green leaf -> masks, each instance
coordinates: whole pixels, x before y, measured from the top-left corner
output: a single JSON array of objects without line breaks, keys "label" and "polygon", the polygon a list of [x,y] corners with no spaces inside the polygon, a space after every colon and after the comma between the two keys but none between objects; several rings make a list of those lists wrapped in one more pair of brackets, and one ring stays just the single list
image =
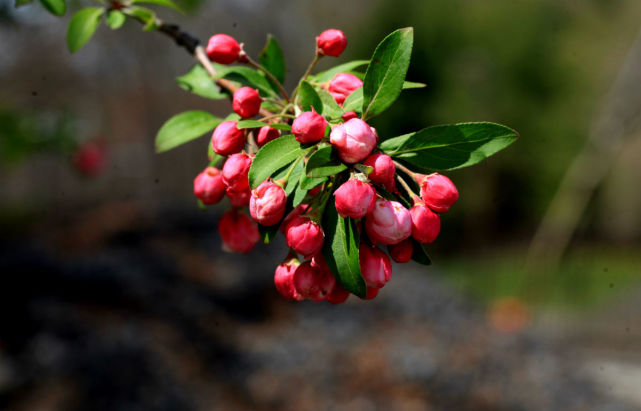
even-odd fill
[{"label": "green leaf", "polygon": [[155,144],[155,148],[157,153],[165,152],[189,141],[193,140],[214,129],[223,120],[203,111],[188,111],[175,115],[163,124],[156,137]]},{"label": "green leaf", "polygon": [[106,19],[106,23],[111,29],[115,30],[121,27],[124,23],[126,19],[125,14],[118,10],[112,10],[107,13]]},{"label": "green leaf", "polygon": [[225,157],[221,155],[214,152],[210,141],[208,141],[209,145],[208,143],[209,148],[211,151],[208,150],[208,158],[210,162],[209,165],[211,167],[217,167],[218,163],[225,158]]},{"label": "green leaf", "polygon": [[158,29],[157,19],[155,14],[152,10],[145,8],[136,6],[132,6],[124,9],[124,13],[128,15],[132,16],[140,20],[144,23],[143,31],[152,31]]},{"label": "green leaf", "polygon": [[309,158],[306,165],[305,174],[309,177],[315,178],[320,177],[325,177],[337,174],[347,169],[346,165],[342,163],[337,154],[330,145],[319,149],[312,154]]},{"label": "green leaf", "polygon": [[230,95],[221,90],[221,88],[216,85],[207,72],[201,65],[195,65],[189,72],[182,76],[176,78],[177,81],[180,87],[186,90],[203,97],[217,100],[226,98]]},{"label": "green leaf", "polygon": [[218,74],[217,78],[224,78],[241,83],[243,85],[255,88],[257,88],[264,97],[269,96],[273,97],[278,96],[278,92],[274,90],[274,89],[262,72],[243,66],[227,66],[219,64],[213,64]]},{"label": "green leaf", "polygon": [[297,189],[300,178],[304,173],[305,165],[301,158],[299,161],[297,161],[288,179],[284,190],[287,196],[290,196],[292,192],[293,192]]},{"label": "green leaf", "polygon": [[397,98],[401,92],[409,64],[413,42],[413,27],[396,30],[386,37],[377,47],[368,66],[364,80],[363,89],[363,118],[368,118],[379,114],[391,105]]},{"label": "green leaf", "polygon": [[342,109],[331,95],[330,93],[323,89],[318,90],[318,95],[324,106],[323,112],[327,118],[334,119],[339,119],[344,113],[343,109]]},{"label": "green leaf", "polygon": [[273,124],[269,124],[269,126],[275,129],[280,130],[291,131],[292,128],[291,125],[280,123],[271,123]]},{"label": "green leaf", "polygon": [[15,0],[14,6],[17,8],[26,5],[30,4],[34,1],[32,0]]},{"label": "green leaf", "polygon": [[328,70],[318,73],[313,76],[311,76],[315,81],[320,83],[329,81],[333,79],[336,74],[344,72],[348,72],[354,69],[368,64],[370,60],[355,60],[335,66]]},{"label": "green leaf", "polygon": [[346,99],[343,104],[343,109],[346,111],[350,111],[361,112],[363,104],[363,87],[357,89],[349,95]]},{"label": "green leaf", "polygon": [[90,7],[81,10],[75,13],[69,24],[67,34],[67,43],[69,50],[73,53],[81,49],[92,37],[100,22],[101,17],[104,12],[103,8]]},{"label": "green leaf", "polygon": [[297,95],[299,103],[303,111],[311,111],[313,107],[317,113],[322,114],[323,112],[323,103],[314,88],[306,81],[302,81],[299,86],[299,90]]},{"label": "green leaf", "polygon": [[133,4],[140,3],[145,3],[154,4],[167,7],[172,8],[178,11],[182,12],[182,9],[170,0],[132,0],[129,2]]},{"label": "green leaf", "polygon": [[464,123],[429,127],[417,132],[385,140],[380,146],[381,150],[392,157],[403,161],[414,167],[409,167],[421,172],[428,172],[432,170],[452,170],[476,164],[508,146],[517,139],[518,133],[510,128],[499,124],[484,122]]},{"label": "green leaf", "polygon": [[43,6],[46,9],[52,14],[57,16],[61,16],[65,14],[66,10],[66,5],[65,0],[40,0],[40,2]]},{"label": "green leaf", "polygon": [[267,124],[257,120],[253,120],[249,119],[251,120],[244,120],[238,121],[237,126],[238,129],[259,128],[264,127],[262,126],[268,125]]},{"label": "green leaf", "polygon": [[272,74],[280,83],[284,82],[286,70],[285,62],[283,52],[279,43],[274,36],[268,33],[266,45],[259,55],[259,63]]},{"label": "green leaf", "polygon": [[264,226],[259,224],[258,226],[258,230],[261,238],[262,239],[264,244],[268,244],[275,238],[279,231],[280,224],[276,224],[272,226]]},{"label": "green leaf", "polygon": [[416,240],[412,239],[413,245],[413,253],[411,259],[422,265],[431,265],[431,259],[427,253],[425,249],[425,245],[417,242]]},{"label": "green leaf", "polygon": [[366,297],[366,285],[361,273],[359,258],[359,234],[356,223],[353,219],[349,218],[345,219],[339,216],[335,207],[334,201],[328,201],[324,215],[323,222],[323,226],[325,230],[325,237],[323,247],[323,254],[328,265],[333,274],[343,287],[352,293],[362,298]]},{"label": "green leaf", "polygon": [[329,179],[326,177],[309,177],[305,175],[302,175],[300,181],[300,185],[301,189],[306,190],[310,190],[319,185],[320,185]]},{"label": "green leaf", "polygon": [[297,184],[294,192],[293,203],[292,202],[293,207],[296,207],[303,202],[307,194],[307,190],[300,187],[300,184]]},{"label": "green leaf", "polygon": [[263,146],[258,152],[252,162],[248,175],[250,187],[253,189],[268,178],[275,172],[282,167],[294,161],[298,156],[302,155],[310,150],[310,148],[302,148],[293,135],[287,135],[274,140]]},{"label": "green leaf", "polygon": [[415,82],[405,81],[402,88],[403,90],[407,89],[411,89],[422,88],[426,87],[426,85],[425,83]]}]

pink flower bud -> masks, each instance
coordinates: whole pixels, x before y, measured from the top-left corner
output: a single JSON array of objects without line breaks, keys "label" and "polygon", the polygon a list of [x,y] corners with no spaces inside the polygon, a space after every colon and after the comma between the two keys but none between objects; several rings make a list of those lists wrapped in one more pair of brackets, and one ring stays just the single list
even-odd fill
[{"label": "pink flower bud", "polygon": [[305,298],[297,292],[294,283],[294,275],[296,270],[300,264],[297,259],[290,259],[282,263],[275,269],[274,282],[277,290],[285,299],[290,300],[302,301]]},{"label": "pink flower bud", "polygon": [[241,49],[237,41],[231,36],[224,34],[216,34],[209,39],[206,52],[210,59],[215,62],[221,64],[230,64],[238,60]]},{"label": "pink flower bud", "polygon": [[222,176],[219,170],[213,167],[208,167],[194,179],[194,195],[198,198],[205,204],[214,204],[219,202],[222,198],[224,196],[226,187],[222,180]]},{"label": "pink flower bud", "polygon": [[246,140],[244,132],[236,128],[237,122],[235,121],[224,121],[217,126],[212,135],[212,148],[217,154],[225,156],[239,152],[243,149]]},{"label": "pink flower bud", "polygon": [[380,288],[371,287],[367,287],[366,290],[366,295],[364,299],[365,300],[370,300],[375,298],[378,294],[380,290]]},{"label": "pink flower bud", "polygon": [[380,153],[375,153],[366,158],[363,162],[364,165],[372,167],[372,171],[367,177],[374,183],[384,185],[389,184],[394,181],[396,169],[395,165],[390,156]]},{"label": "pink flower bud", "polygon": [[359,258],[362,275],[368,287],[381,288],[391,279],[392,271],[391,263],[388,256],[381,250],[377,247],[364,244],[361,244],[359,248]]},{"label": "pink flower bud", "polygon": [[326,55],[334,57],[339,57],[347,46],[347,40],[345,35],[342,31],[335,29],[329,29],[324,31],[316,38],[318,53],[322,55]]},{"label": "pink flower bud", "polygon": [[374,210],[365,218],[365,229],[370,239],[375,242],[379,242],[385,244],[396,244],[409,237],[412,232],[412,223],[409,211],[398,202],[378,198]]},{"label": "pink flower bud", "polygon": [[104,146],[91,142],[86,142],[77,147],[72,156],[72,163],[77,171],[86,176],[97,176],[102,173],[106,165],[106,151]]},{"label": "pink flower bud", "polygon": [[410,212],[412,223],[412,235],[419,243],[424,244],[433,242],[439,234],[441,224],[439,216],[422,203],[415,204],[410,210]]},{"label": "pink flower bud", "polygon": [[230,210],[223,215],[220,219],[218,229],[224,244],[224,248],[230,251],[241,253],[247,253],[253,248],[260,239],[257,224],[246,215],[238,212],[237,210]]},{"label": "pink flower bud", "polygon": [[458,200],[459,194],[455,186],[449,178],[443,175],[436,173],[428,175],[424,175],[416,174],[416,180],[421,188],[421,196],[428,207],[439,213],[447,212],[452,205]]},{"label": "pink flower bud", "polygon": [[376,194],[372,186],[357,179],[351,179],[344,183],[334,192],[334,196],[336,209],[339,215],[344,218],[348,217],[357,219],[362,218],[373,211],[376,201]]},{"label": "pink flower bud", "polygon": [[259,146],[262,146],[275,139],[280,137],[280,131],[269,126],[264,126],[260,128],[256,141]]},{"label": "pink flower bud", "polygon": [[348,299],[350,292],[345,289],[338,281],[336,281],[333,290],[326,296],[326,300],[332,304],[336,305],[344,303]]},{"label": "pink flower bud", "polygon": [[342,106],[346,98],[356,90],[364,85],[363,83],[359,78],[352,74],[346,73],[337,73],[329,84],[328,90],[338,104]]},{"label": "pink flower bud", "polygon": [[355,118],[339,125],[333,129],[330,135],[330,142],[337,148],[339,156],[345,163],[356,163],[363,160],[368,157],[377,143],[376,137],[367,123],[359,119]]},{"label": "pink flower bud", "polygon": [[301,215],[305,210],[308,206],[309,205],[304,204],[300,204],[292,210],[285,218],[281,224],[280,228],[279,228],[281,232],[285,235],[286,235],[286,230],[289,223],[295,218]]},{"label": "pink flower bud", "polygon": [[353,118],[357,118],[358,117],[356,112],[354,111],[347,111],[349,112],[345,112],[342,116],[343,121],[347,121]]},{"label": "pink flower bud", "polygon": [[298,216],[293,219],[286,227],[286,242],[289,247],[306,258],[310,258],[320,250],[323,244],[324,238],[324,234],[322,228],[308,217]]},{"label": "pink flower bud", "polygon": [[226,193],[229,200],[232,206],[238,208],[248,206],[250,201],[251,193],[248,187],[246,189],[239,191],[230,190],[229,188],[226,189]]},{"label": "pink flower bud", "polygon": [[229,190],[238,192],[246,190],[249,186],[248,178],[248,174],[252,161],[252,157],[244,153],[236,153],[229,156],[224,165],[222,171],[222,177],[223,181]]},{"label": "pink flower bud", "polygon": [[312,266],[310,261],[305,261],[296,270],[294,274],[294,285],[297,292],[302,296],[316,302],[323,301],[332,291],[335,286],[336,282],[335,278],[329,273],[324,272],[317,267]]},{"label": "pink flower bud", "polygon": [[245,119],[253,117],[259,113],[262,100],[259,95],[258,91],[249,87],[242,87],[233,94],[232,106],[235,113]]},{"label": "pink flower bud", "polygon": [[283,189],[275,183],[268,181],[263,181],[256,189],[252,190],[249,208],[251,216],[260,224],[266,226],[271,226],[276,224],[283,218],[287,200],[286,195]]},{"label": "pink flower bud", "polygon": [[326,120],[312,109],[312,111],[302,113],[292,122],[292,132],[295,136],[296,140],[303,144],[312,143],[319,141],[323,138],[327,124]]},{"label": "pink flower bud", "polygon": [[388,245],[388,249],[390,256],[395,262],[400,263],[406,263],[410,261],[412,256],[414,247],[412,240],[408,238],[404,240],[397,244]]}]

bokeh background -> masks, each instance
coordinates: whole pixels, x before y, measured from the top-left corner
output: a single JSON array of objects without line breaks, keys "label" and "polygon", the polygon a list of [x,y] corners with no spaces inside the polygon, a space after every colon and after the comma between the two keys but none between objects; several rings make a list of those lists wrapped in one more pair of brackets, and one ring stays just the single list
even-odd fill
[{"label": "bokeh background", "polygon": [[[507,124],[521,133],[518,142],[481,165],[448,173],[461,192],[461,200],[443,219],[442,234],[430,248],[433,266],[394,265],[394,279],[373,302],[351,298],[345,305],[282,302],[273,288],[273,269],[287,253],[281,239],[246,256],[226,254],[221,248],[216,222],[225,204],[200,212],[192,195],[192,179],[206,164],[207,136],[158,156],[153,151],[154,134],[168,117],[187,109],[203,109],[224,117],[230,110],[229,102],[205,100],[179,89],[174,78],[187,72],[194,60],[160,33],[145,33],[132,21],[116,32],[102,25],[89,45],[72,56],[66,49],[65,34],[69,16],[54,18],[37,3],[15,9],[12,0],[0,1],[0,410],[632,410],[641,408],[641,172],[641,39],[641,8],[636,0],[514,0],[385,1],[183,0],[185,15],[161,8],[159,18],[176,22],[202,40],[217,32],[234,35],[253,56],[261,50],[267,33],[275,34],[283,46],[288,66],[287,86],[291,89],[313,56],[315,35],[330,26],[344,30],[350,43],[340,62],[369,57],[377,43],[396,27],[415,27],[415,43],[408,80],[427,83],[427,88],[405,91],[394,107],[373,121],[382,137],[393,137],[434,124],[486,120]],[[91,177],[78,172],[73,150],[85,141],[95,143],[106,155],[103,169]],[[89,3],[73,0],[71,11]]]}]

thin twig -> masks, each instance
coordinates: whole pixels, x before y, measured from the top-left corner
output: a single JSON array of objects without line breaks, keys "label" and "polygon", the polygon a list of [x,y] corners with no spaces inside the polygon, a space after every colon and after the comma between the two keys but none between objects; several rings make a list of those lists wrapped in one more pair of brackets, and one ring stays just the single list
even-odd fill
[{"label": "thin twig", "polygon": [[413,178],[411,179],[415,179],[416,174],[400,163],[396,161],[393,161],[396,166],[397,167],[403,171],[411,177]]},{"label": "thin twig", "polygon": [[282,95],[285,99],[288,104],[290,101],[288,94],[281,83],[266,69],[263,66],[256,62],[248,56],[245,56],[247,60],[248,64],[261,71],[265,73],[270,80],[278,87]]},{"label": "thin twig", "polygon": [[412,200],[414,200],[420,198],[398,174],[397,173],[396,177]]}]

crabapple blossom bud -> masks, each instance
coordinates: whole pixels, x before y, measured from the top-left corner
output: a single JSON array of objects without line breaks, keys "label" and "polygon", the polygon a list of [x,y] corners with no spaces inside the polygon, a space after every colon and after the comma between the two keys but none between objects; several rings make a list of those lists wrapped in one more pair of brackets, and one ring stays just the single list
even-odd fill
[{"label": "crabapple blossom bud", "polygon": [[351,179],[344,183],[334,192],[334,196],[336,209],[339,215],[344,218],[348,217],[353,218],[363,218],[373,210],[376,203],[376,194],[372,186],[357,179]]},{"label": "crabapple blossom bud", "polygon": [[250,189],[247,187],[246,189],[239,191],[235,191],[228,188],[226,189],[226,193],[229,200],[232,206],[238,208],[248,206],[250,201],[251,193]]},{"label": "crabapple blossom bud", "polygon": [[262,100],[257,90],[247,87],[242,87],[233,94],[232,105],[234,112],[244,119],[253,117],[258,114]]},{"label": "crabapple blossom bud", "polygon": [[339,125],[333,129],[330,135],[330,142],[337,148],[339,156],[345,163],[355,163],[363,160],[368,157],[377,143],[376,137],[367,123],[357,118],[353,118],[344,123]]},{"label": "crabapple blossom bud", "polygon": [[395,262],[400,263],[405,263],[409,262],[412,256],[414,247],[412,240],[409,238],[404,240],[397,244],[388,245],[388,249],[390,256]]},{"label": "crabapple blossom bud", "polygon": [[336,281],[333,290],[326,296],[326,300],[332,304],[336,305],[344,303],[348,299],[350,292],[345,289],[338,281]]},{"label": "crabapple blossom bud", "polygon": [[224,121],[217,126],[212,135],[212,147],[213,151],[220,155],[227,156],[241,151],[245,144],[246,138],[243,130],[237,129],[237,121]]},{"label": "crabapple blossom bud", "polygon": [[229,190],[238,192],[246,190],[249,186],[248,178],[248,174],[252,161],[252,157],[244,153],[236,153],[229,156],[224,165],[222,171],[222,177],[223,181]]},{"label": "crabapple blossom bud", "polygon": [[106,165],[106,151],[104,146],[91,142],[86,142],[77,147],[72,156],[72,163],[77,171],[86,176],[96,176],[102,173]]},{"label": "crabapple blossom bud", "polygon": [[436,173],[428,175],[416,174],[416,180],[421,189],[421,196],[425,202],[425,204],[433,210],[439,213],[447,212],[452,205],[458,200],[459,194],[455,186],[449,178],[443,175]]},{"label": "crabapple blossom bud", "polygon": [[356,90],[363,86],[363,82],[359,78],[352,74],[348,73],[337,73],[329,84],[328,90],[338,104],[342,106],[346,98]]},{"label": "crabapple blossom bud", "polygon": [[381,288],[391,279],[392,271],[391,263],[388,256],[381,250],[378,247],[365,244],[361,244],[359,248],[359,259],[362,275],[368,287]]},{"label": "crabapple blossom bud", "polygon": [[422,244],[430,243],[435,240],[439,233],[441,224],[439,215],[434,212],[424,204],[419,202],[410,209],[410,213],[412,222],[412,237]]},{"label": "crabapple blossom bud", "polygon": [[378,198],[373,211],[365,218],[365,229],[370,239],[375,242],[379,242],[385,244],[396,244],[409,237],[412,232],[412,221],[409,211],[398,202],[386,200],[382,198]]},{"label": "crabapple blossom bud", "polygon": [[355,111],[347,111],[349,112],[345,112],[342,116],[343,121],[347,121],[353,118],[357,118],[358,117]]},{"label": "crabapple blossom bud", "polygon": [[224,244],[224,248],[231,251],[241,253],[247,253],[254,247],[259,240],[260,236],[258,230],[257,224],[246,215],[241,213],[236,210],[230,210],[221,217],[218,228]]},{"label": "crabapple blossom bud", "polygon": [[345,35],[342,31],[335,29],[329,29],[324,31],[316,38],[317,42],[317,50],[320,55],[326,55],[334,57],[339,57],[347,46],[347,40]]},{"label": "crabapple blossom bud", "polygon": [[222,180],[222,176],[219,170],[214,167],[208,167],[198,175],[194,180],[194,195],[205,204],[214,204],[219,202],[222,198],[224,196],[226,187]]},{"label": "crabapple blossom bud", "polygon": [[231,36],[224,34],[216,34],[211,37],[206,48],[206,52],[210,59],[215,62],[221,64],[230,64],[238,60],[241,49],[237,41]]},{"label": "crabapple blossom bud", "polygon": [[256,143],[260,146],[262,146],[275,139],[280,137],[280,131],[269,126],[264,126],[259,129],[258,135],[256,139]]},{"label": "crabapple blossom bud", "polygon": [[305,298],[299,294],[294,285],[294,273],[300,264],[298,260],[294,258],[283,262],[275,269],[274,281],[277,291],[286,299],[300,301]]},{"label": "crabapple blossom bud", "polygon": [[370,287],[366,287],[366,295],[364,299],[365,300],[370,300],[375,298],[378,294],[380,290],[380,288]]},{"label": "crabapple blossom bud", "polygon": [[249,208],[251,216],[260,224],[266,226],[271,226],[276,224],[283,218],[287,200],[286,195],[283,188],[272,182],[268,181],[263,181],[256,189],[252,190]]},{"label": "crabapple blossom bud", "polygon": [[319,224],[311,220],[309,217],[297,216],[286,226],[286,242],[289,247],[306,258],[310,258],[320,250],[323,244],[324,238],[324,234],[322,229]]},{"label": "crabapple blossom bud", "polygon": [[368,177],[372,182],[383,185],[388,184],[394,180],[396,169],[395,165],[390,156],[380,153],[375,153],[366,158],[363,162],[364,165],[372,167],[372,170],[368,176]]},{"label": "crabapple blossom bud", "polygon": [[295,218],[301,215],[305,210],[308,205],[304,204],[300,204],[294,208],[284,219],[280,227],[280,231],[285,235],[288,224]]},{"label": "crabapple blossom bud", "polygon": [[311,265],[311,261],[305,261],[296,270],[294,274],[294,285],[297,292],[302,296],[316,302],[324,300],[332,291],[335,286],[336,281],[331,273],[324,272],[317,267]]},{"label": "crabapple blossom bud", "polygon": [[294,134],[297,141],[304,144],[309,143],[315,143],[323,138],[327,124],[326,120],[312,109],[312,111],[305,112],[299,115],[292,123],[292,133]]}]

